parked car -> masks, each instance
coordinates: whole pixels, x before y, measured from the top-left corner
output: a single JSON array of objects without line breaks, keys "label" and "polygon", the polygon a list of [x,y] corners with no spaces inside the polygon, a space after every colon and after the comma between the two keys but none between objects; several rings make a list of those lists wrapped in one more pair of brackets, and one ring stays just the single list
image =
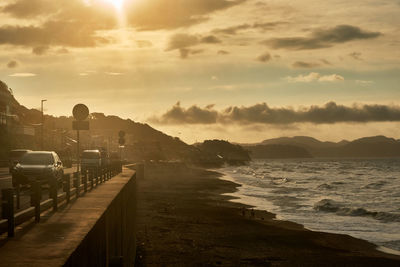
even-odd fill
[{"label": "parked car", "polygon": [[63,174],[64,174],[63,165],[59,157],[56,152],[50,151],[29,151],[23,156],[21,158],[19,162],[16,166],[12,176],[12,180],[13,186],[20,184],[27,184],[34,180],[38,180],[42,183],[47,183],[51,182],[55,180],[60,183],[62,182]]},{"label": "parked car", "polygon": [[26,154],[26,153],[31,151],[32,150],[22,149],[17,149],[15,150],[11,150],[9,154],[9,173],[12,174],[12,171],[13,173],[15,167],[20,160],[22,156]]},{"label": "parked car", "polygon": [[102,161],[101,152],[98,150],[84,150],[81,156],[81,168],[82,172],[84,172],[89,169],[96,169],[100,168],[102,163],[100,162]]}]

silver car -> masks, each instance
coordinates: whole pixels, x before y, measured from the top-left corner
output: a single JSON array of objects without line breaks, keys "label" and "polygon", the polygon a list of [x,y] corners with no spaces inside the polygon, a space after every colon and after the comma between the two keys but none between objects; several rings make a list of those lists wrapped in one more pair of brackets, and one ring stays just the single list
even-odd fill
[{"label": "silver car", "polygon": [[12,177],[13,182],[13,186],[20,184],[27,184],[34,180],[38,180],[42,183],[48,183],[54,181],[61,182],[64,174],[63,165],[59,157],[55,152],[51,151],[32,151],[26,153],[15,167]]}]

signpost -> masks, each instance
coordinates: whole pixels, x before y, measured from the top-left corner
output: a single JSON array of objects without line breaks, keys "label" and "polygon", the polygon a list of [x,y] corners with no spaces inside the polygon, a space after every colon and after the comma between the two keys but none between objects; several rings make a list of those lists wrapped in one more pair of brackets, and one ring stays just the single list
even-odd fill
[{"label": "signpost", "polygon": [[77,132],[77,171],[79,174],[80,168],[80,138],[79,131],[82,130],[89,130],[89,121],[85,121],[89,115],[89,110],[87,106],[83,104],[78,104],[74,106],[73,111],[73,115],[76,120],[72,122],[73,131],[74,130],[78,131]]},{"label": "signpost", "polygon": [[126,141],[125,140],[125,133],[122,129],[121,132],[120,130],[118,134],[119,136],[119,141],[120,155],[120,159],[122,162],[122,149],[124,146]]}]

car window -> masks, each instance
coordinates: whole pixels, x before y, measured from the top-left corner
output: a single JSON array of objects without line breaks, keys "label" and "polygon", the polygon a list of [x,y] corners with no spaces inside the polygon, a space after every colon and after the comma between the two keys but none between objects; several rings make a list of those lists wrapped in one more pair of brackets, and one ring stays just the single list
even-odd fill
[{"label": "car window", "polygon": [[91,152],[87,151],[82,153],[82,158],[85,159],[99,159],[100,157],[100,153],[98,152]]},{"label": "car window", "polygon": [[49,165],[54,164],[54,159],[52,154],[48,153],[26,153],[21,159],[20,163],[24,165]]},{"label": "car window", "polygon": [[28,152],[26,151],[11,151],[10,154],[10,158],[19,158]]}]

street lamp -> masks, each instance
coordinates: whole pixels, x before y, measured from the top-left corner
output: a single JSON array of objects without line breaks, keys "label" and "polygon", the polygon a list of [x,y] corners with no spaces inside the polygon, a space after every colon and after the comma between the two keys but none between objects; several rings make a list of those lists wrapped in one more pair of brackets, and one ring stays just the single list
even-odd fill
[{"label": "street lamp", "polygon": [[44,142],[43,138],[44,136],[44,116],[43,107],[43,103],[47,101],[46,99],[42,100],[41,101],[41,112],[42,116],[41,125],[41,150],[43,150],[43,146]]}]

